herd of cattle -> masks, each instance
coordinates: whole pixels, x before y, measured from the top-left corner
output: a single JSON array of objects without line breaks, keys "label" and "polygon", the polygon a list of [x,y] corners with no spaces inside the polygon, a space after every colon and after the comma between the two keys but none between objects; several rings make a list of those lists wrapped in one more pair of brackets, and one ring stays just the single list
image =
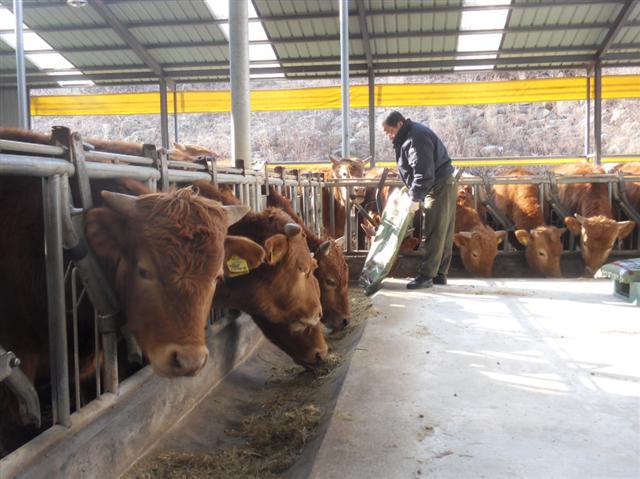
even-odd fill
[{"label": "herd of cattle", "polygon": [[[204,330],[211,307],[237,309],[249,314],[267,337],[299,364],[311,369],[325,362],[328,352],[324,329],[339,330],[346,326],[350,320],[349,274],[340,239],[316,236],[296,214],[290,200],[271,187],[266,193],[268,207],[258,213],[239,203],[231,188],[203,182],[161,193],[150,193],[146,185],[132,180],[103,181],[95,208],[85,213],[85,235],[90,248],[102,264],[118,296],[128,326],[156,374],[169,377],[197,375],[208,359]],[[0,345],[20,357],[22,369],[34,384],[48,382],[49,370],[42,192],[40,177],[0,176],[0,216],[5,234],[0,237],[0,278]],[[634,222],[613,220],[606,184],[586,183],[559,185],[560,196],[576,216],[565,218],[566,228],[579,237],[587,272],[594,272],[606,259],[616,240],[632,233]],[[494,186],[495,203],[516,222],[516,240],[526,247],[526,258],[534,272],[559,278],[563,228],[547,225],[542,217],[536,185]],[[465,266],[473,275],[490,276],[498,245],[508,237],[504,231],[495,231],[483,222],[483,212],[475,209],[470,189],[462,187],[458,198],[455,243]],[[323,221],[329,230],[329,207],[334,209],[335,237],[344,237],[346,188],[323,189]],[[361,160],[334,160],[326,176],[330,178],[358,178],[379,176],[379,170],[366,171]],[[0,128],[0,139],[50,145],[51,136],[22,130]],[[87,139],[99,151],[142,156],[142,145]],[[374,206],[375,188],[355,187],[353,191],[355,203]],[[172,152],[172,159],[188,161],[205,152],[183,145]],[[91,375],[100,359],[90,352],[81,357],[83,378]],[[585,174],[600,171],[586,164],[559,169],[558,174]],[[629,196],[640,209],[640,183]],[[624,170],[640,175],[639,165],[625,165]],[[420,240],[407,239],[410,249],[418,245]],[[381,212],[371,206],[370,217],[375,218]],[[529,174],[523,170],[514,170],[512,176]]]},{"label": "herd of cattle", "polygon": [[[634,231],[636,224],[630,220],[616,221],[608,183],[590,181],[587,177],[584,182],[557,182],[557,198],[570,215],[560,219],[565,224],[558,226],[548,224],[538,185],[525,182],[536,174],[520,166],[500,173],[501,177],[523,178],[523,183],[494,184],[489,194],[491,202],[516,227],[510,236],[505,230],[495,230],[489,224],[491,217],[484,205],[487,194],[480,190],[481,198],[474,198],[472,186],[461,183],[457,199],[454,244],[465,268],[473,276],[490,277],[500,244],[507,240],[513,243],[514,248],[523,250],[528,266],[535,275],[558,278],[562,276],[560,262],[567,231],[579,239],[579,247],[584,263],[584,274],[592,277],[606,261],[618,240],[623,240]],[[375,187],[353,187],[352,201],[361,204],[368,213],[369,220],[364,220],[360,225],[368,237],[374,234],[379,215],[380,203],[375,201],[375,195],[381,193],[385,199],[391,189],[387,187],[380,193]],[[349,159],[334,160],[332,172],[337,178],[379,178],[382,170],[376,168],[366,171],[361,161]],[[564,176],[577,177],[606,174],[602,167],[586,163],[559,166],[553,171],[557,177]],[[344,188],[335,188],[336,235],[342,235],[345,211]],[[636,212],[640,212],[640,181],[627,181],[625,185],[627,198]],[[640,162],[615,165],[611,172],[621,172],[635,177],[640,176]],[[403,244],[403,250],[415,250],[420,244],[420,237],[410,236]],[[419,232],[418,218],[416,218],[414,232]],[[327,214],[325,205],[325,225],[327,225]],[[398,178],[392,173],[389,178]]]},{"label": "herd of cattle", "polygon": [[[350,317],[347,264],[340,246],[331,239],[322,240],[311,232],[295,214],[287,199],[272,191],[268,202],[275,204],[258,213],[241,204],[230,189],[204,182],[162,193],[150,193],[145,184],[130,180],[101,182],[100,203],[85,214],[85,235],[90,248],[100,261],[116,292],[129,328],[156,374],[170,377],[195,375],[200,371],[208,359],[204,330],[211,307],[239,309],[248,313],[268,338],[301,365],[312,368],[322,364],[328,355],[324,324],[335,330],[346,327]],[[0,346],[14,352],[21,361],[21,369],[34,384],[47,384],[49,377],[44,237],[41,179],[36,177],[0,176],[0,217],[6,233],[0,240],[3,259],[0,263]],[[0,139],[46,144],[51,142],[50,136],[13,129],[0,129]],[[141,145],[89,140],[98,151],[142,156]],[[85,354],[80,351],[82,377],[90,377],[99,359],[89,351]],[[2,411],[18,407],[5,390]],[[92,315],[79,321],[92,322]]]}]

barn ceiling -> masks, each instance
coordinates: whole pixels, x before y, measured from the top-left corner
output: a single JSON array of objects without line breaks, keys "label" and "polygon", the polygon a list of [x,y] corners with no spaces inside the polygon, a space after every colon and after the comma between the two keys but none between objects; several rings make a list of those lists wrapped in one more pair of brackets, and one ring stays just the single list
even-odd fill
[{"label": "barn ceiling", "polygon": [[[447,73],[466,70],[583,69],[600,60],[602,67],[640,66],[640,0],[349,0],[349,31],[350,75],[354,77]],[[215,9],[229,0],[88,0],[88,5],[81,8],[69,6],[66,0],[23,0],[26,32],[36,33],[48,46],[27,50],[27,82],[30,87],[48,87],[71,81],[91,81],[98,85],[157,83],[160,77],[177,82],[228,81],[228,19]],[[251,73],[253,77],[299,79],[336,78],[340,73],[339,0],[251,0],[250,38]],[[15,84],[15,53],[11,45],[12,28],[0,20],[0,85]],[[63,68],[42,67],[34,60],[53,51],[58,53],[69,63]],[[2,8],[11,12],[13,0],[0,0]]]}]

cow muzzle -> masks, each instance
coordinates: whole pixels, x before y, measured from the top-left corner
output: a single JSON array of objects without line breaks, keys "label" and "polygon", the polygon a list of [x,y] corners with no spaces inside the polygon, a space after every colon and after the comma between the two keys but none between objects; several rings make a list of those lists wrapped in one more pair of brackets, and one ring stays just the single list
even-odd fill
[{"label": "cow muzzle", "polygon": [[206,346],[187,345],[171,344],[156,352],[156,354],[150,355],[150,362],[155,372],[160,376],[167,377],[194,376],[200,372],[208,360],[209,352]]}]

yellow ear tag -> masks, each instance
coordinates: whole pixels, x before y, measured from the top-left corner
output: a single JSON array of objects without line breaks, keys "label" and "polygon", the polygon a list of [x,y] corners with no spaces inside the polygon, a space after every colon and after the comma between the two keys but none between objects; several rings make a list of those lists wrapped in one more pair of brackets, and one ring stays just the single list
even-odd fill
[{"label": "yellow ear tag", "polygon": [[229,271],[229,277],[234,277],[248,274],[250,271],[246,260],[238,256],[234,255],[228,259],[226,264]]}]

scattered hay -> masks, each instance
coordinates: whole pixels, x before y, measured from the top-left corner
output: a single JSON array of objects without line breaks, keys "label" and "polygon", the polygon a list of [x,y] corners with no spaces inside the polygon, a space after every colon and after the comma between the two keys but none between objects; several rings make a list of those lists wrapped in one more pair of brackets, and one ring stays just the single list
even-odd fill
[{"label": "scattered hay", "polygon": [[124,477],[128,479],[201,478],[273,478],[292,466],[304,447],[313,436],[317,427],[322,421],[324,413],[319,407],[312,403],[300,405],[291,400],[280,396],[262,407],[259,413],[250,415],[242,420],[236,429],[228,429],[226,433],[241,440],[243,445],[219,449],[216,454],[194,454],[183,452],[162,452],[136,466]]},{"label": "scattered hay", "polygon": [[322,386],[332,381],[345,370],[345,365],[355,345],[353,332],[368,318],[376,314],[369,299],[358,289],[351,289],[352,319],[348,327],[328,337],[331,352],[322,367],[310,371],[287,362],[285,367],[262,358],[270,366],[264,388],[257,395],[248,397],[242,406],[242,420],[228,422],[224,431],[226,438],[223,442],[211,445],[211,453],[191,453],[179,451],[164,451],[155,453],[135,465],[123,478],[128,479],[203,479],[252,478],[269,479],[278,477],[293,466],[308,443],[314,439],[319,427],[330,414],[322,407],[328,404],[330,392]]}]

